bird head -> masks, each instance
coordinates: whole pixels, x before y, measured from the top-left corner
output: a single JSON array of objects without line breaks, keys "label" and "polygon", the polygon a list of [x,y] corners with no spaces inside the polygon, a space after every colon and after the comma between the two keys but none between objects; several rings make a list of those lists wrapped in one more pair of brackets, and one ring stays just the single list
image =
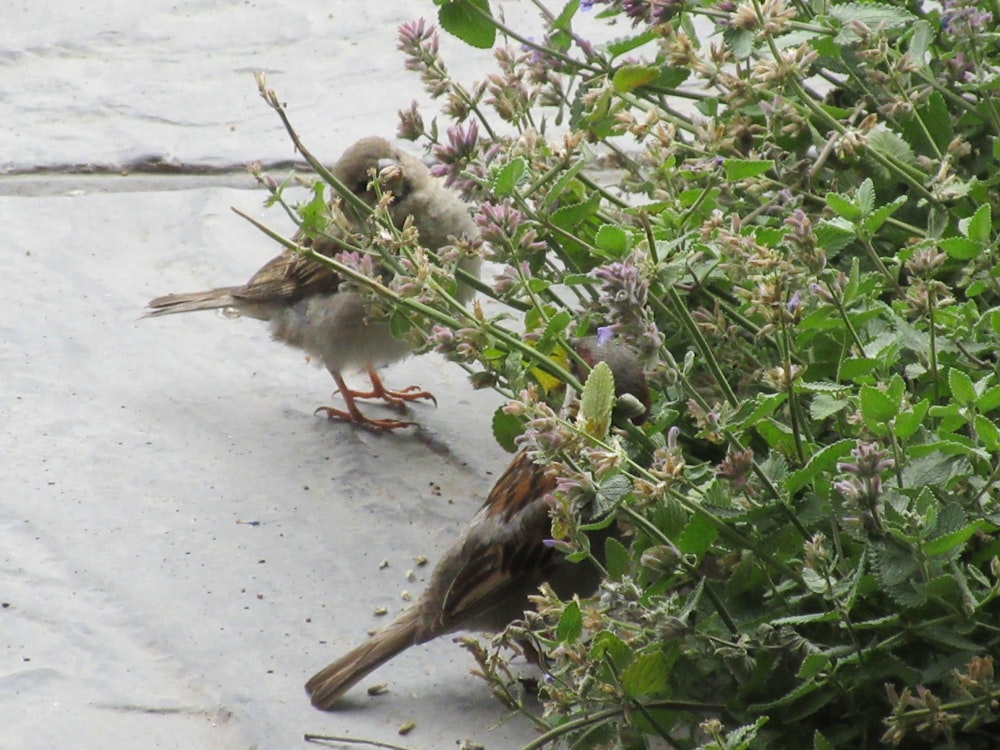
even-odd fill
[{"label": "bird head", "polygon": [[[571,340],[572,347],[587,364],[591,368],[599,362],[605,362],[610,368],[614,378],[617,401],[615,408],[616,415],[630,420],[637,425],[641,424],[647,419],[651,406],[651,398],[644,367],[638,353],[627,344],[600,336],[589,336],[584,338]],[[575,374],[582,379],[586,378],[574,366]]]}]

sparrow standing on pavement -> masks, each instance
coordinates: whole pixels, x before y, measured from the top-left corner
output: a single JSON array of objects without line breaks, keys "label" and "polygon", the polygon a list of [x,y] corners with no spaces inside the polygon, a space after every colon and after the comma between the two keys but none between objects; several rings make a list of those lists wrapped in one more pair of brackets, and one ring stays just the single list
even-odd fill
[{"label": "sparrow standing on pavement", "polygon": [[[522,615],[540,584],[547,581],[561,598],[592,593],[599,583],[599,572],[587,562],[569,563],[545,540],[552,538],[548,496],[556,487],[556,478],[546,466],[534,463],[526,451],[520,451],[499,478],[482,507],[433,570],[428,585],[418,601],[402,613],[393,623],[313,676],[305,685],[315,707],[330,710],[346,691],[385,662],[412,646],[461,629],[497,632]],[[590,366],[606,360],[614,375],[617,395],[629,394],[645,407],[645,411],[632,420],[638,424],[646,419],[651,401],[643,368],[635,352],[622,344],[587,338],[574,347]]]},{"label": "sparrow standing on pavement", "polygon": [[[246,284],[186,294],[170,294],[150,300],[146,317],[208,309],[233,308],[241,314],[269,321],[273,338],[306,351],[328,368],[346,405],[346,410],[320,407],[329,417],[348,421],[376,432],[409,426],[416,423],[393,419],[373,419],[362,415],[354,400],[374,397],[402,410],[405,401],[434,397],[414,385],[396,392],[385,387],[374,368],[403,359],[412,352],[409,345],[393,336],[387,321],[367,319],[363,295],[329,267],[288,249],[258,270]],[[388,209],[394,224],[400,228],[410,216],[423,246],[435,251],[463,236],[474,238],[478,232],[465,204],[433,177],[419,159],[400,151],[382,138],[370,137],[351,145],[331,170],[337,178],[371,206],[378,200],[370,186],[372,172],[384,175],[382,187],[394,195]],[[345,382],[341,373],[349,368],[364,369],[371,380],[372,391],[352,390]],[[336,226],[331,228],[333,236],[311,240],[314,251],[333,258],[341,249],[335,239]],[[467,255],[459,267],[478,277],[480,258]],[[473,288],[459,282],[455,297],[464,304],[472,297]]]}]

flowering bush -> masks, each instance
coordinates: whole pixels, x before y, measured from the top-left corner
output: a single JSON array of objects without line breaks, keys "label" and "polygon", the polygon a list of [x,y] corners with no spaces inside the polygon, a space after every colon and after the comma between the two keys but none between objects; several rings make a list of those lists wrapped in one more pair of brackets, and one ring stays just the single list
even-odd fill
[{"label": "flowering bush", "polygon": [[[482,290],[519,315],[524,335],[514,335],[503,317],[399,298],[392,305],[402,327],[514,400],[494,421],[502,444],[522,444],[561,467],[553,532],[573,554],[599,556],[608,578],[595,598],[564,603],[543,591],[536,614],[507,633],[545,653],[546,678],[539,687],[546,733],[529,747],[559,742],[573,748],[871,747],[877,745],[994,748],[1000,687],[993,672],[1000,634],[1000,440],[997,359],[1000,337],[995,165],[1000,153],[1000,108],[995,100],[1000,44],[985,1],[945,0],[941,3],[762,0],[572,0],[557,11],[539,6],[545,35],[536,40],[504,25],[485,0],[438,0],[441,26],[477,47],[495,47],[496,73],[477,83],[458,82],[441,57],[436,28],[422,20],[401,27],[399,48],[441,110],[429,119],[415,105],[400,114],[400,136],[425,143],[440,174],[476,204],[483,252],[501,268]],[[650,364],[653,415],[641,429],[627,424],[607,438],[586,433],[554,409],[558,380],[577,384],[565,365],[566,338],[600,328],[632,343]],[[527,712],[496,650],[471,645],[488,680],[511,705]],[[593,44],[572,29],[584,12],[616,25],[622,35],[607,44]],[[586,534],[612,517],[628,534],[590,552]]]}]

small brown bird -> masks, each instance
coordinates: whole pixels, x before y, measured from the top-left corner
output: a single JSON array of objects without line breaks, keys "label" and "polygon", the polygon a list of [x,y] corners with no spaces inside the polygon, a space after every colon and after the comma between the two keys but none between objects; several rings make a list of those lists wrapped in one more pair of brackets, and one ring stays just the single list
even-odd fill
[{"label": "small brown bird", "polygon": [[[480,510],[436,566],[420,599],[383,630],[313,676],[305,685],[315,707],[328,710],[358,681],[409,647],[461,629],[498,632],[520,616],[529,605],[528,596],[536,592],[541,582],[548,582],[561,598],[592,593],[600,581],[597,569],[588,563],[568,564],[546,540],[552,537],[548,497],[555,487],[557,478],[549,472],[548,466],[534,463],[526,451],[519,452],[498,480]],[[632,421],[640,424],[648,414],[650,399],[644,371],[635,353],[625,345],[588,338],[574,346],[583,359],[592,365],[605,360],[612,369],[618,395],[631,394],[646,410]]]},{"label": "small brown bird", "polygon": [[[374,368],[406,358],[412,351],[409,345],[393,336],[387,321],[368,319],[363,294],[330,268],[287,248],[257,271],[246,284],[186,294],[169,294],[149,301],[146,318],[207,309],[231,308],[246,316],[268,321],[274,339],[306,351],[329,370],[346,405],[346,411],[325,406],[318,408],[332,418],[348,421],[376,432],[414,425],[409,421],[367,418],[358,408],[355,399],[380,399],[401,410],[405,402],[434,396],[414,385],[398,391],[386,389]],[[369,186],[372,171],[385,175],[382,186],[394,195],[388,211],[398,228],[411,216],[423,246],[435,251],[463,236],[474,238],[478,232],[465,204],[433,177],[419,159],[400,151],[382,138],[370,137],[351,145],[330,171],[371,206],[378,199]],[[371,381],[372,391],[350,390],[341,373],[350,368],[365,369]],[[333,257],[341,250],[335,239],[323,238],[312,241],[315,251]],[[474,277],[479,275],[480,258],[467,255],[459,265]],[[459,282],[455,297],[464,304],[473,296],[472,288]]]}]

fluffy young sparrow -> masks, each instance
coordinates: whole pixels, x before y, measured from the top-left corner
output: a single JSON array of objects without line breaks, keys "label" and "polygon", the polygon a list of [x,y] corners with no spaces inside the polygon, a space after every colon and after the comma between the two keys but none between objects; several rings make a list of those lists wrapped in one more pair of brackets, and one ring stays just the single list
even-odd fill
[{"label": "fluffy young sparrow", "polygon": [[[288,248],[257,271],[246,284],[193,293],[164,295],[148,302],[146,317],[210,309],[231,308],[242,314],[269,322],[274,339],[306,351],[329,370],[346,405],[346,410],[320,407],[329,417],[349,421],[376,432],[409,426],[415,423],[393,419],[372,419],[363,415],[354,401],[359,398],[378,398],[400,409],[406,401],[434,397],[414,385],[396,392],[385,388],[374,368],[405,358],[411,353],[410,346],[394,337],[387,321],[368,319],[363,295],[331,269]],[[335,176],[371,206],[378,199],[369,186],[372,170],[383,176],[382,187],[394,195],[388,209],[394,224],[399,228],[411,217],[422,245],[434,251],[463,236],[472,238],[478,233],[465,204],[432,176],[420,160],[396,149],[384,139],[370,136],[350,146],[331,170]],[[365,369],[372,383],[371,391],[352,390],[345,382],[341,373],[348,369]],[[341,250],[334,235],[311,241],[314,251],[331,257]],[[481,260],[468,256],[459,263],[464,270],[477,277]],[[465,304],[474,291],[460,282],[455,297]]]},{"label": "fluffy young sparrow", "polygon": [[[548,496],[557,485],[547,466],[534,463],[526,451],[520,452],[501,475],[481,508],[436,566],[420,599],[386,628],[314,675],[305,685],[315,707],[328,710],[359,680],[409,647],[461,629],[497,632],[522,615],[529,605],[528,597],[547,581],[561,598],[590,594],[599,584],[598,570],[587,562],[569,563],[545,540],[552,538]],[[632,421],[639,423],[648,415],[650,397],[643,368],[634,352],[622,344],[586,339],[574,346],[589,365],[605,360],[612,369],[618,395],[630,394],[646,409]]]}]

